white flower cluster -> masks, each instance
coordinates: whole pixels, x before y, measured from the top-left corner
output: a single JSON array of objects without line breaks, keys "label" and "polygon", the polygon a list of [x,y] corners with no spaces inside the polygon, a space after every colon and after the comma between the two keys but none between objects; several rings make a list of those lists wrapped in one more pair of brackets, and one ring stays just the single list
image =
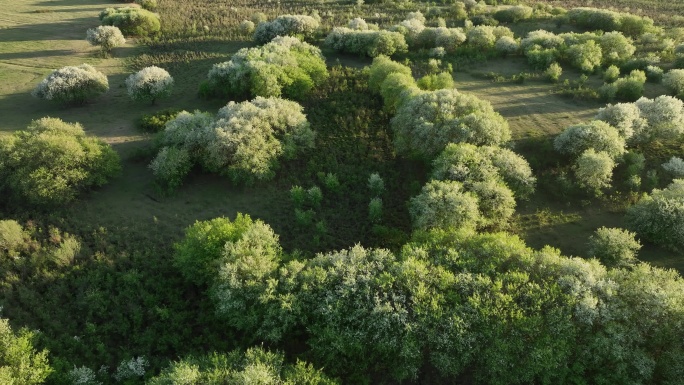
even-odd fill
[{"label": "white flower cluster", "polygon": [[33,96],[41,99],[65,102],[84,102],[89,98],[107,91],[109,88],[107,77],[93,67],[87,64],[83,64],[79,66],[67,66],[54,71],[40,83],[36,87],[32,92]]},{"label": "white flower cluster", "polygon": [[68,376],[71,381],[72,385],[101,385],[101,381],[97,381],[96,374],[93,370],[84,366],[79,368],[74,367],[69,373]]},{"label": "white flower cluster", "polygon": [[671,93],[672,92],[680,98],[684,98],[684,69],[672,69],[663,76],[663,84],[670,89]]},{"label": "white flower cluster", "polygon": [[318,20],[312,16],[302,15],[282,15],[270,22],[265,21],[258,24],[255,30],[254,39],[258,44],[264,44],[270,41],[277,36],[296,36],[309,37],[319,28],[320,24]]},{"label": "white flower cluster", "polygon": [[143,377],[146,371],[145,368],[150,364],[144,356],[140,356],[129,360],[122,361],[117,368],[116,373],[113,375],[116,381],[120,382],[129,379],[133,379],[137,377]]},{"label": "white flower cluster", "polygon": [[365,20],[357,17],[349,21],[348,26],[350,29],[359,30],[368,30],[369,26]]},{"label": "white flower cluster", "polygon": [[131,75],[126,79],[126,83],[128,94],[133,100],[140,101],[150,100],[153,104],[156,99],[170,96],[173,87],[174,81],[170,74],[164,69],[154,66],[144,68],[136,73]]}]

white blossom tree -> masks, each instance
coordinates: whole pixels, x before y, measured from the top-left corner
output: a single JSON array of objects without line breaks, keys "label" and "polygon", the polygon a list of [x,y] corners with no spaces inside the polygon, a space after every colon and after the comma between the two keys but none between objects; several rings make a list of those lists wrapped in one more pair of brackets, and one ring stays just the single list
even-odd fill
[{"label": "white blossom tree", "polygon": [[83,64],[79,66],[66,66],[51,73],[32,91],[32,95],[40,99],[51,100],[67,104],[83,104],[89,100],[109,90],[109,84],[106,76],[88,64]]},{"label": "white blossom tree", "polygon": [[129,76],[126,80],[126,84],[128,93],[131,98],[136,101],[150,101],[153,105],[157,99],[170,96],[173,88],[174,80],[166,70],[155,66],[151,66],[143,69],[136,73]]},{"label": "white blossom tree", "polygon": [[108,55],[110,54],[112,49],[123,45],[126,41],[118,27],[112,26],[100,26],[93,29],[88,29],[86,35],[86,40],[92,45],[100,47],[103,54]]}]

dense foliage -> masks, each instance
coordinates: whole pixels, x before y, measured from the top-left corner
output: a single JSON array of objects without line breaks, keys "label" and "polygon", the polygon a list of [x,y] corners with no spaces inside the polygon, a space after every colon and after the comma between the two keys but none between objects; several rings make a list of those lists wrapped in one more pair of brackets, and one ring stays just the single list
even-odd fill
[{"label": "dense foliage", "polygon": [[107,8],[99,14],[99,18],[103,26],[113,26],[118,27],[123,34],[129,36],[138,36],[140,37],[153,36],[159,32],[161,27],[158,15],[142,8],[128,7],[122,8]]},{"label": "dense foliage", "polygon": [[302,39],[311,37],[314,32],[319,28],[319,21],[312,16],[302,15],[282,15],[271,21],[263,21],[257,25],[254,34],[254,41],[258,44],[265,44],[269,42],[277,36],[290,36]]},{"label": "dense foliage", "polygon": [[627,216],[627,221],[639,236],[647,240],[679,251],[684,245],[684,180],[676,179],[664,189],[655,189],[649,194],[645,196],[636,204],[628,209]]},{"label": "dense foliage", "polygon": [[41,99],[52,100],[65,104],[82,104],[91,99],[109,90],[109,84],[106,76],[88,64],[83,64],[79,66],[67,66],[60,69],[56,70],[49,75],[40,83],[36,87],[32,92],[33,96]]},{"label": "dense foliage", "polygon": [[274,176],[280,157],[292,158],[300,151],[313,145],[314,135],[299,104],[283,99],[258,97],[254,100],[239,103],[231,102],[220,110],[214,119],[206,113],[198,112],[192,113],[182,112],[173,120],[167,123],[161,135],[162,149],[150,165],[156,177],[171,189],[179,186],[193,164],[199,164],[209,171],[230,176],[234,181],[251,182],[270,179]]},{"label": "dense foliage", "polygon": [[80,123],[70,124],[56,118],[43,118],[33,121],[25,130],[16,132],[11,136],[0,139],[0,189],[14,204],[25,204],[37,206],[52,206],[65,204],[74,200],[80,193],[93,187],[102,186],[121,170],[119,156],[109,145],[97,138],[87,137]]},{"label": "dense foliage", "polygon": [[403,35],[397,32],[380,30],[354,29],[339,27],[333,29],[327,37],[324,44],[328,47],[337,51],[371,57],[376,57],[380,55],[385,55],[389,56],[398,53],[406,53],[408,48]]},{"label": "dense foliage", "polygon": [[325,62],[320,50],[316,47],[292,37],[277,37],[267,44],[260,47],[242,49],[232,56],[230,61],[214,65],[208,74],[208,86],[213,94],[242,97],[249,96],[278,97],[282,96],[297,99],[303,99],[315,87],[320,85],[328,76]]},{"label": "dense foliage", "polygon": [[36,333],[23,329],[16,333],[11,328],[7,319],[2,318],[0,321],[0,383],[8,385],[35,385],[42,384],[52,371],[49,365],[47,357],[48,352],[44,350],[39,352],[33,347],[33,341]]}]

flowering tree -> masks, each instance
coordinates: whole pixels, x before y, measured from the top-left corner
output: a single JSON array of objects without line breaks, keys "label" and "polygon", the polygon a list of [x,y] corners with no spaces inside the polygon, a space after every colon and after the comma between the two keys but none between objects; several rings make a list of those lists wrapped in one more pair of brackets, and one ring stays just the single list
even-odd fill
[{"label": "flowering tree", "polygon": [[663,84],[670,89],[670,91],[680,99],[684,99],[684,69],[672,69],[663,75]]},{"label": "flowering tree", "polygon": [[170,74],[164,69],[154,66],[143,68],[143,69],[136,73],[129,76],[126,80],[126,84],[129,96],[134,100],[139,101],[150,101],[153,105],[157,99],[171,96],[174,81]]},{"label": "flowering tree", "polygon": [[675,250],[680,250],[684,245],[684,179],[675,179],[668,187],[662,190],[656,189],[633,206],[628,209],[626,218],[631,228],[644,239]]},{"label": "flowering tree", "polygon": [[86,40],[92,45],[100,47],[103,54],[107,55],[111,52],[112,48],[118,47],[126,43],[126,41],[119,28],[112,26],[100,26],[94,29],[88,29],[86,35]]},{"label": "flowering tree", "polygon": [[56,70],[49,75],[32,91],[32,95],[40,99],[53,100],[65,104],[83,104],[90,99],[107,91],[109,88],[107,77],[93,67],[87,64],[83,64],[77,67],[71,66],[67,66],[60,69]]},{"label": "flowering tree", "polygon": [[586,150],[592,148],[598,151],[604,151],[614,159],[624,153],[626,145],[624,140],[617,129],[602,121],[595,120],[571,126],[564,130],[554,141],[554,148],[559,152],[572,155],[577,156]]},{"label": "flowering tree", "polygon": [[475,228],[481,220],[481,214],[478,207],[478,199],[476,195],[465,190],[460,182],[432,180],[426,184],[419,195],[411,199],[409,207],[413,225],[415,229],[448,228]]},{"label": "flowering tree", "polygon": [[641,248],[641,244],[635,239],[636,234],[623,229],[600,227],[589,239],[589,256],[599,259],[604,265],[611,267],[622,267],[629,266],[637,262],[636,256]]},{"label": "flowering tree", "polygon": [[610,187],[613,170],[615,166],[615,162],[613,158],[609,153],[602,151],[597,152],[592,147],[585,151],[577,158],[575,166],[575,175],[581,186],[596,195],[600,195],[602,189]]},{"label": "flowering tree", "polygon": [[319,28],[320,24],[318,20],[313,17],[305,15],[282,15],[271,21],[266,21],[259,23],[256,27],[254,34],[254,41],[258,44],[264,44],[269,42],[277,36],[290,36],[302,38],[311,37],[314,32]]},{"label": "flowering tree", "polygon": [[394,141],[397,152],[404,155],[428,159],[433,157],[443,150],[447,144],[463,142],[479,145],[498,145],[507,142],[510,138],[510,132],[507,121],[499,114],[494,111],[490,103],[467,94],[459,93],[455,88],[419,93],[400,105],[395,116],[390,123],[395,135]]}]

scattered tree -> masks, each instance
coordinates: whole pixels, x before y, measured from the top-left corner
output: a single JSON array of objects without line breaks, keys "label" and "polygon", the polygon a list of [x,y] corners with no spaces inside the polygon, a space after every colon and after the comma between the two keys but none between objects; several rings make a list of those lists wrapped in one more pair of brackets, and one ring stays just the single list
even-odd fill
[{"label": "scattered tree", "polygon": [[311,37],[314,32],[319,28],[320,24],[318,20],[313,17],[305,15],[282,15],[271,21],[264,21],[257,24],[254,34],[254,41],[258,44],[266,44],[278,36],[290,36],[303,39]]},{"label": "scattered tree", "polygon": [[170,97],[174,82],[170,74],[164,69],[154,66],[143,68],[143,69],[136,73],[129,76],[126,80],[126,84],[128,93],[131,98],[136,101],[150,101],[153,105],[157,99],[161,98]]},{"label": "scattered tree", "polygon": [[106,55],[110,54],[112,49],[123,45],[126,41],[119,28],[112,26],[99,26],[99,27],[87,30],[86,39],[91,45],[100,46],[102,53]]},{"label": "scattered tree", "polygon": [[123,34],[127,36],[138,36],[143,37],[156,35],[161,29],[160,21],[158,15],[142,8],[130,7],[122,8],[107,8],[99,14],[99,18],[103,26],[113,26],[118,27]]},{"label": "scattered tree", "polygon": [[577,156],[590,148],[607,153],[611,158],[616,158],[624,153],[626,145],[625,140],[616,128],[603,121],[594,120],[592,121],[571,126],[564,130],[554,141],[554,148],[559,152],[566,154]]},{"label": "scattered tree", "polygon": [[636,234],[623,229],[601,227],[595,231],[594,235],[590,236],[589,241],[589,256],[599,259],[601,263],[608,267],[629,267],[637,262],[636,256],[642,245],[635,239]]},{"label": "scattered tree", "polygon": [[631,227],[642,238],[651,242],[679,251],[684,245],[684,180],[676,179],[664,190],[654,189],[651,194],[644,197],[636,204],[628,209],[626,218]]},{"label": "scattered tree", "polygon": [[475,194],[465,191],[461,183],[453,181],[444,181],[432,180],[423,187],[421,193],[410,200],[409,210],[414,228],[421,229],[441,228],[446,229],[475,228],[481,220],[481,216],[478,206],[478,199]]}]

